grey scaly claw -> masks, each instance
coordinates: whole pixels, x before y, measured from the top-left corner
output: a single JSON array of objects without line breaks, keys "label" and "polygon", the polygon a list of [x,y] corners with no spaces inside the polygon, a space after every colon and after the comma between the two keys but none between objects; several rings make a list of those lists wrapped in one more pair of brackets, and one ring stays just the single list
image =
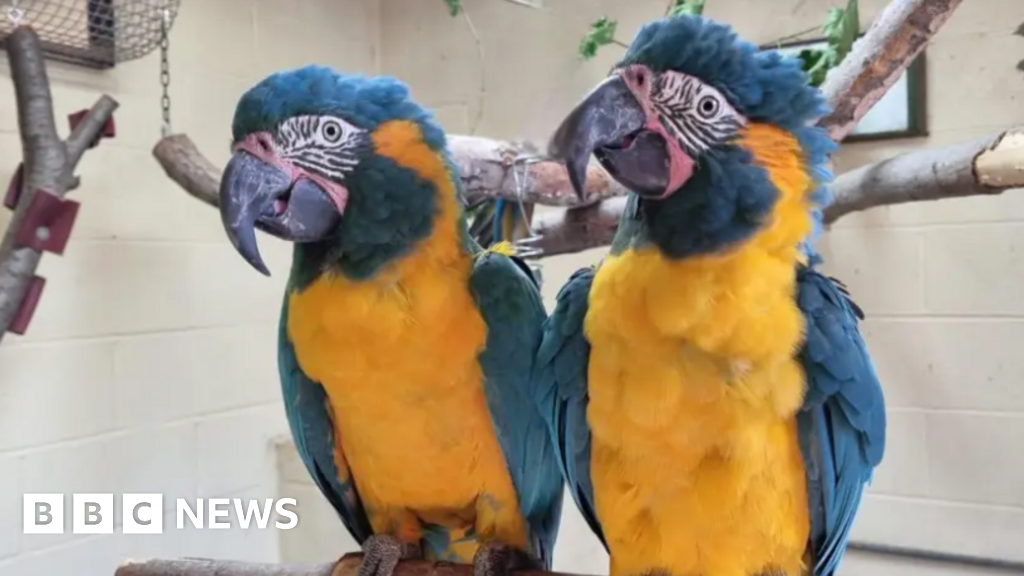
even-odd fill
[{"label": "grey scaly claw", "polygon": [[390,535],[372,535],[363,545],[363,560],[358,570],[357,576],[391,576],[400,561],[422,558],[422,552],[418,544],[405,543]]}]

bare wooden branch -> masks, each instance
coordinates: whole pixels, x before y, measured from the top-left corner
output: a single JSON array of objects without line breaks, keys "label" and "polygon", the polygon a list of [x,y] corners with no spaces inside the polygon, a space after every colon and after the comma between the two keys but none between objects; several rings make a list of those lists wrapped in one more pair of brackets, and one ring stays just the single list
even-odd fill
[{"label": "bare wooden branch", "polygon": [[[824,220],[827,225],[848,214],[880,206],[967,196],[999,194],[1009,189],[1024,188],[1024,127],[1018,127],[971,142],[947,147],[913,151],[875,164],[864,166],[841,175],[832,183],[835,200],[825,211]],[[533,226],[542,238],[531,243],[531,247],[539,247],[546,256],[575,252],[607,245],[611,242],[625,205],[625,198],[616,198],[595,206],[544,215],[535,219]]]},{"label": "bare wooden branch", "polygon": [[77,165],[85,151],[91,146],[101,134],[105,125],[118,106],[117,101],[106,95],[102,95],[89,111],[85,118],[77,125],[67,139],[66,145],[68,158],[67,165],[72,168]]},{"label": "bare wooden branch", "polygon": [[[607,198],[624,195],[627,191],[616,182],[598,165],[592,164],[588,173],[585,198],[582,202],[575,196],[564,165],[553,161],[543,160],[532,163],[515,160],[520,157],[536,154],[536,148],[527,143],[517,143],[470,136],[450,135],[448,141],[467,199],[471,204],[482,199],[499,197],[515,200],[520,192],[516,185],[517,174],[522,184],[522,198],[523,202],[566,207],[589,205]],[[192,196],[214,207],[218,205],[218,190],[222,171],[206,159],[187,135],[177,134],[161,139],[153,149],[153,154],[164,169],[166,174]]]},{"label": "bare wooden branch", "polygon": [[948,147],[916,151],[848,172],[837,178],[834,188],[837,200],[825,210],[824,218],[827,225],[847,214],[880,206],[967,196],[998,194],[1010,189],[1024,187],[1024,127],[1017,127],[1007,131],[971,142]]},{"label": "bare wooden branch", "polygon": [[216,208],[219,204],[219,184],[222,172],[210,162],[198,149],[192,140],[186,134],[176,134],[165,137],[158,141],[152,152],[168,176],[188,193],[199,200]]},{"label": "bare wooden branch", "polygon": [[626,197],[617,197],[595,205],[536,216],[531,224],[538,239],[529,242],[529,247],[539,249],[541,257],[578,252],[609,245],[613,238],[626,203]]},{"label": "bare wooden branch", "polygon": [[[57,134],[52,97],[41,44],[36,32],[30,26],[20,26],[12,31],[5,42],[15,92],[23,154],[23,174],[20,191],[12,219],[0,245],[0,340],[5,335],[20,312],[24,315],[23,304],[34,282],[35,272],[42,255],[42,250],[18,241],[19,232],[27,222],[30,208],[39,191],[49,193],[61,198],[78,184],[73,172],[83,152],[98,136],[117,106],[117,102],[108,97],[101,98],[81,123],[69,143],[63,142]],[[47,235],[49,230],[36,230],[36,234]]]},{"label": "bare wooden branch", "polygon": [[[449,136],[449,142],[468,199],[472,202],[485,198],[516,198],[520,191],[524,202],[571,208],[564,214],[547,214],[534,220],[534,228],[543,238],[532,243],[549,255],[574,252],[610,243],[625,202],[621,197],[628,192],[593,161],[588,169],[585,199],[581,202],[573,192],[563,165],[545,160],[523,165],[515,159],[531,153],[527,145],[467,136]],[[893,0],[841,64],[831,72],[822,88],[834,111],[819,122],[836,140],[842,140],[896,81],[963,0]],[[194,196],[216,206],[216,189],[221,173],[206,161],[183,134],[158,144],[154,152],[170,176]],[[915,179],[916,185],[925,187],[947,182],[938,189],[886,193],[862,191],[855,184],[854,175],[836,180],[836,206],[828,213],[838,218],[848,206],[859,206],[869,198],[873,205],[914,200],[925,200],[992,192],[988,187],[955,189],[957,180]],[[900,165],[928,165],[935,160],[900,157]],[[521,191],[516,188],[516,173],[526,176]],[[593,205],[606,200],[603,206]]]},{"label": "bare wooden branch", "polygon": [[125,563],[116,570],[115,576],[334,576],[335,563],[315,564],[264,564],[219,560],[193,559],[180,559],[178,560],[150,560],[141,562],[131,561]]},{"label": "bare wooden branch", "polygon": [[[356,576],[362,559],[362,553],[346,554],[337,562],[317,564],[263,564],[244,562],[204,559],[152,560],[141,562],[127,562],[117,569],[114,576]],[[396,568],[393,576],[472,576],[472,565],[445,562],[403,561]],[[516,571],[517,576],[575,576],[554,572],[531,571]]]},{"label": "bare wooden branch", "polygon": [[858,40],[841,64],[830,72],[821,88],[833,108],[832,112],[820,121],[819,125],[827,129],[834,141],[841,141],[888,91],[960,4],[963,0],[892,0],[863,37]]},{"label": "bare wooden branch", "polygon": [[[531,162],[525,159],[537,156],[537,148],[527,142],[509,142],[470,136],[450,135],[448,139],[449,147],[460,173],[463,188],[468,200],[471,204],[488,197],[495,198],[517,199],[521,192],[523,202],[552,206],[567,207],[585,206],[608,198],[625,195],[627,190],[611,178],[604,169],[593,162],[588,169],[584,199],[578,199],[573,189],[565,166],[555,161],[541,159]],[[522,191],[517,189],[516,180],[517,174],[522,184]]]}]

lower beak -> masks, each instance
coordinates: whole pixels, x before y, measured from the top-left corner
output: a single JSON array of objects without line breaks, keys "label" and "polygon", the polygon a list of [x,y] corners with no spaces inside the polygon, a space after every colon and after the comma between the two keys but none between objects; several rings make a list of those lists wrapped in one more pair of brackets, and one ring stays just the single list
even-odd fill
[{"label": "lower beak", "polygon": [[622,77],[616,75],[601,83],[567,116],[556,130],[548,145],[548,155],[566,164],[570,179],[578,196],[582,199],[584,195],[586,175],[589,158],[593,153],[612,177],[629,189],[643,196],[662,197],[669,183],[670,161],[667,144],[661,135],[645,128],[648,119],[645,111]]}]

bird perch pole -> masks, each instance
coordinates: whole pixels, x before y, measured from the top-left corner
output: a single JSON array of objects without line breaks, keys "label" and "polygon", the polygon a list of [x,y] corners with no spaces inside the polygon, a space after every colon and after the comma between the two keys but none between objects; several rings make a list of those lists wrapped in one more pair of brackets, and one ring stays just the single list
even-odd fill
[{"label": "bird perch pole", "polygon": [[[539,240],[530,243],[546,256],[576,252],[610,244],[624,206],[626,190],[609,177],[599,165],[591,162],[586,181],[586,193],[582,202],[573,195],[564,166],[551,161],[534,162],[522,169],[514,164],[525,145],[471,136],[451,135],[448,140],[469,202],[488,197],[517,199],[513,169],[525,173],[524,202],[567,208],[535,218],[532,225]],[[1024,127],[1014,127],[972,143],[937,149],[921,149],[840,175],[833,182],[834,203],[825,211],[826,225],[849,213],[884,205],[976,195],[989,195],[1024,186]],[[839,66],[832,70],[822,88],[834,111],[818,123],[840,142],[886,93],[963,0],[893,0]],[[170,177],[195,198],[216,207],[220,170],[207,161],[186,134],[176,134],[160,140],[152,152]]]},{"label": "bird perch pole", "polygon": [[[265,564],[231,561],[199,559],[153,560],[141,562],[127,562],[117,569],[114,576],[357,576],[362,559],[362,553],[352,553],[342,557],[339,561],[319,564]],[[402,561],[396,569],[393,576],[473,576],[472,565],[443,562]],[[518,576],[580,576],[570,574],[534,571],[517,571]]]}]

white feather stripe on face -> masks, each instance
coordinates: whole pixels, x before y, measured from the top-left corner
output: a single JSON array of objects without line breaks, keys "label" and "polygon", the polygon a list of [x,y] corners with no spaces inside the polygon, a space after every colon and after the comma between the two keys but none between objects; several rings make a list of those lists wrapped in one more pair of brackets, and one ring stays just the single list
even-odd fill
[{"label": "white feather stripe on face", "polygon": [[675,138],[684,152],[694,158],[706,151],[729,140],[747,123],[746,118],[736,111],[724,96],[716,89],[687,74],[671,71],[657,73],[649,93],[650,104],[664,126]]},{"label": "white feather stripe on face", "polygon": [[352,172],[358,164],[359,154],[367,144],[367,135],[365,130],[356,127],[340,118],[331,116],[304,115],[290,118],[281,123],[277,128],[274,135],[279,157],[301,168],[339,182],[343,181],[346,175]]}]

